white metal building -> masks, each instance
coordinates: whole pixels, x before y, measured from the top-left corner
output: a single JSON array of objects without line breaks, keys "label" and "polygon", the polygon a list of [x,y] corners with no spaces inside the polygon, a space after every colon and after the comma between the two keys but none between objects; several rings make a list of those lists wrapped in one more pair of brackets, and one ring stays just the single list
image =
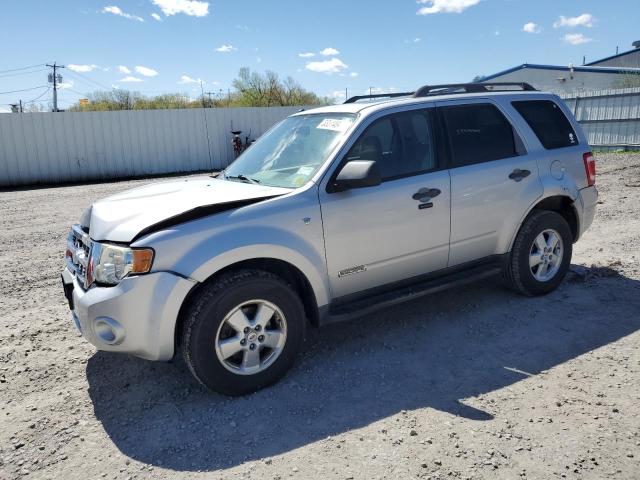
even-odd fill
[{"label": "white metal building", "polygon": [[526,82],[541,90],[562,94],[599,90],[614,89],[636,86],[640,86],[640,42],[634,42],[635,49],[580,66],[574,66],[570,64],[565,66],[534,64],[523,64],[483,78],[481,82]]}]

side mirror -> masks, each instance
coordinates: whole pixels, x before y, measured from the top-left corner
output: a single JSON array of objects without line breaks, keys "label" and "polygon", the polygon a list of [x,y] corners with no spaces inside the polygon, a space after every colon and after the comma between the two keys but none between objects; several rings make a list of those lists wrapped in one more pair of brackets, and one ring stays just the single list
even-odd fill
[{"label": "side mirror", "polygon": [[342,168],[338,174],[333,185],[333,191],[342,191],[350,189],[376,186],[381,184],[381,174],[376,162],[368,160],[353,160],[346,163]]}]

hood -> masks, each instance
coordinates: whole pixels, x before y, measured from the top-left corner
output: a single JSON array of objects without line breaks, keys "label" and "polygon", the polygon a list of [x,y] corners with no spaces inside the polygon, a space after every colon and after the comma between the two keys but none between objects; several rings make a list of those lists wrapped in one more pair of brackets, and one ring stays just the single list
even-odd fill
[{"label": "hood", "polygon": [[90,211],[89,230],[91,238],[97,241],[105,240],[115,242],[130,242],[142,234],[180,223],[284,194],[289,193],[290,189],[258,185],[217,179],[209,177],[198,177],[176,181],[157,183],[133,189],[108,197],[93,204]]}]

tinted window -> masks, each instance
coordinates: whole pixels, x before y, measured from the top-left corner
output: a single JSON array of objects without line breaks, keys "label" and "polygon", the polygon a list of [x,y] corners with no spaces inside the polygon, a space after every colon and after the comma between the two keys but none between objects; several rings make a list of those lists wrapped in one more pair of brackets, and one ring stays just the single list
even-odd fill
[{"label": "tinted window", "polygon": [[561,109],[555,102],[544,100],[518,101],[512,103],[514,107],[522,116],[537,136],[543,146],[547,149],[552,149],[566,147],[576,145],[578,142],[576,135],[569,121]]},{"label": "tinted window", "polygon": [[457,106],[443,107],[442,110],[450,142],[454,166],[461,166],[512,157],[518,155],[515,142],[513,129],[510,123],[495,106],[488,104],[472,104]]},{"label": "tinted window", "polygon": [[415,110],[385,117],[376,121],[368,128],[351,149],[347,155],[347,160],[375,160],[378,164],[383,180],[390,179],[428,171],[437,167],[430,114],[428,110]]}]

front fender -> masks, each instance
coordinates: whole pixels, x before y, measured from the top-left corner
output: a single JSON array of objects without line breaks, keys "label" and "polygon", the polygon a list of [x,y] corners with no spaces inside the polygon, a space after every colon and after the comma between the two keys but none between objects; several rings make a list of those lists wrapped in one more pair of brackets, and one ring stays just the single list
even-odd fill
[{"label": "front fender", "polygon": [[148,246],[155,250],[153,270],[170,271],[191,279],[202,282],[221,270],[239,262],[263,258],[281,260],[294,266],[306,277],[313,290],[318,306],[328,305],[330,296],[324,251],[324,240],[317,196],[310,195],[289,199],[283,198],[200,219],[174,226],[141,239],[133,246]]},{"label": "front fender", "polygon": [[[205,239],[176,263],[178,271],[197,281],[202,282],[223,269],[237,263],[248,260],[264,258],[280,260],[288,263],[299,269],[309,282],[313,290],[317,305],[322,306],[329,303],[329,289],[327,281],[326,262],[319,252],[301,238],[286,231],[264,227],[259,229],[236,229],[225,232],[210,239]],[[261,243],[250,243],[252,238],[259,238]]]}]

